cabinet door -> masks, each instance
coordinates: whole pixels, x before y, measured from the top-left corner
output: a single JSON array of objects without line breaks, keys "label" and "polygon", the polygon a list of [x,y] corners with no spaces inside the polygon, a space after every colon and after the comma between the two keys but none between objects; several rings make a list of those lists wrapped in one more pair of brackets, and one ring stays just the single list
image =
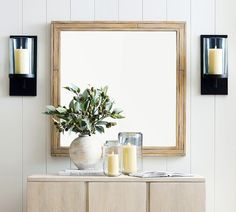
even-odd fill
[{"label": "cabinet door", "polygon": [[205,183],[150,183],[150,212],[205,212]]},{"label": "cabinet door", "polygon": [[86,212],[86,184],[78,182],[28,182],[27,212]]},{"label": "cabinet door", "polygon": [[146,212],[146,194],[147,192],[146,187],[146,183],[121,182],[106,182],[102,183],[98,182],[89,183],[89,212]]}]

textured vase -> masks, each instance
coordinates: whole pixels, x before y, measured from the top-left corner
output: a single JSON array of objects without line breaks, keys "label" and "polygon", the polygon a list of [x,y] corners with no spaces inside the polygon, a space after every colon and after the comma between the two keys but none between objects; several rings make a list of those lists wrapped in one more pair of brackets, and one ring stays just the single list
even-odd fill
[{"label": "textured vase", "polygon": [[97,140],[95,136],[80,136],[73,140],[70,146],[69,151],[70,157],[71,159],[78,169],[87,169],[92,168],[100,161],[102,154],[102,147],[101,143]]}]

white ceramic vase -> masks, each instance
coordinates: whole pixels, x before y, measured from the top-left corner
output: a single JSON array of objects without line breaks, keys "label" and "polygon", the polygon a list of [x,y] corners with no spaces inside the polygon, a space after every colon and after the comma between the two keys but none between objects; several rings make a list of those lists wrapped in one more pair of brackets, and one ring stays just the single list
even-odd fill
[{"label": "white ceramic vase", "polygon": [[70,157],[71,159],[78,169],[87,169],[92,168],[100,161],[102,154],[102,146],[99,140],[97,140],[95,136],[80,136],[75,139],[72,142],[70,146],[69,151]]}]

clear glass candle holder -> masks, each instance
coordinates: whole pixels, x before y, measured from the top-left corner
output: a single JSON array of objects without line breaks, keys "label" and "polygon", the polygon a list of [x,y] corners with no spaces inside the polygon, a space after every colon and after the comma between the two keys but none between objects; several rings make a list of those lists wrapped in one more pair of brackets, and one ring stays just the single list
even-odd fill
[{"label": "clear glass candle holder", "polygon": [[120,169],[120,145],[118,141],[116,140],[112,141],[106,141],[106,142],[103,147],[103,170],[105,175],[108,176],[113,177],[118,176],[121,174]]},{"label": "clear glass candle holder", "polygon": [[24,75],[30,77],[34,77],[36,73],[36,69],[37,45],[37,37],[35,36],[10,36],[10,74]]},{"label": "clear glass candle holder", "polygon": [[118,135],[120,146],[121,144],[121,167],[122,173],[127,175],[136,173],[142,171],[142,142],[143,138],[142,133],[138,132],[122,132]]}]

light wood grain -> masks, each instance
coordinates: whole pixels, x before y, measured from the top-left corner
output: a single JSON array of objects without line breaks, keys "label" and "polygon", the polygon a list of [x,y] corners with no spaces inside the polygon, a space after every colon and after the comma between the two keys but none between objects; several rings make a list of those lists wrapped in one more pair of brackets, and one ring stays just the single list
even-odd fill
[{"label": "light wood grain", "polygon": [[89,183],[89,212],[142,212],[146,212],[146,183],[121,183],[117,182],[111,183],[105,182],[97,183],[99,182],[93,183]]},{"label": "light wood grain", "polygon": [[197,175],[192,177],[170,177],[150,178],[143,178],[131,177],[123,175],[122,175],[118,177],[95,176],[68,176],[48,175],[33,175],[28,177],[28,182],[104,182],[102,181],[109,182],[205,182],[205,179],[202,177]]},{"label": "light wood grain", "polygon": [[150,183],[150,212],[205,212],[205,185],[202,183]]},{"label": "light wood grain", "polygon": [[[122,31],[176,31],[176,77],[176,145],[172,147],[143,147],[143,155],[148,156],[162,156],[185,155],[186,125],[186,41],[185,22],[118,22],[107,21],[85,22],[71,21],[63,22],[57,21],[52,23],[51,27],[51,39],[52,43],[51,52],[51,79],[52,87],[51,94],[52,104],[56,106],[60,105],[60,78],[61,74],[60,65],[60,33],[63,31],[97,31],[95,30],[104,31],[113,31],[117,30]],[[60,147],[60,134],[51,120],[52,137],[51,144],[51,154],[54,156],[68,156],[68,147]]]},{"label": "light wood grain", "polygon": [[61,183],[53,182],[28,182],[28,203],[27,212],[82,212],[86,212],[86,184],[78,182],[59,182]]},{"label": "light wood grain", "polygon": [[200,177],[184,178],[137,178],[125,176],[117,177],[84,177],[52,176],[30,176],[28,179],[28,197],[27,212],[37,212],[41,211],[46,212],[73,212],[77,211],[82,212],[164,212],[205,212],[205,184],[204,179]]}]

